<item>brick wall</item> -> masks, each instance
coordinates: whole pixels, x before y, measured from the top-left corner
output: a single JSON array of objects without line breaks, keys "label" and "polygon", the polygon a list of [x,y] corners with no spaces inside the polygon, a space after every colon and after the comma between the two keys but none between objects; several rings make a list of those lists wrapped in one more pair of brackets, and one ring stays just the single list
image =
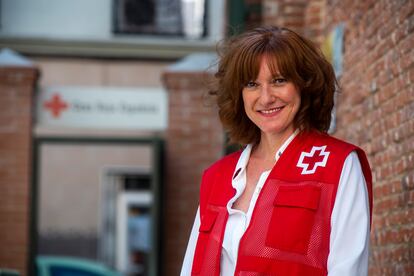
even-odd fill
[{"label": "brick wall", "polygon": [[184,254],[198,204],[199,196],[199,186],[203,170],[222,155],[224,136],[215,108],[208,96],[206,86],[211,75],[196,71],[192,73],[178,72],[167,72],[164,76],[164,82],[169,94],[169,121],[166,140],[166,171],[164,193],[165,193],[164,212],[164,247],[163,275],[179,275]]},{"label": "brick wall", "polygon": [[305,9],[304,20],[304,27],[303,34],[307,37],[312,38],[312,40],[320,45],[323,41],[323,39],[326,15],[326,0],[313,0],[309,1]]},{"label": "brick wall", "polygon": [[325,24],[326,0],[314,0],[310,1],[302,0],[262,0],[262,19],[263,17],[262,23],[265,25],[272,25],[290,28],[291,29],[310,38],[317,43],[322,43]]},{"label": "brick wall", "polygon": [[[374,180],[374,212],[371,238],[370,275],[414,275],[414,84],[414,1],[398,1],[314,0],[310,1],[280,0],[264,0],[264,23],[289,26],[319,43],[323,40],[321,35],[328,33],[338,23],[345,22],[344,59],[344,71],[340,81],[342,92],[338,97],[337,110],[337,130],[334,135],[359,145],[366,151],[372,167]],[[300,17],[301,13],[304,19],[302,24]]]},{"label": "brick wall", "polygon": [[30,68],[16,68],[0,67],[0,74],[0,168],[0,185],[1,189],[0,212],[0,268],[6,268],[18,270],[22,275],[26,275],[29,247],[29,222],[30,216],[29,209],[30,193],[31,157],[32,121],[33,89],[37,76],[37,70]]},{"label": "brick wall", "polygon": [[367,152],[373,172],[374,184],[374,207],[373,226],[371,237],[370,275],[414,275],[414,84],[414,1],[347,1],[327,1],[327,30],[339,22],[345,22],[344,65],[344,74],[340,81],[343,91],[338,100],[338,121],[336,135],[359,145]]},{"label": "brick wall", "polygon": [[299,33],[304,33],[305,25],[305,11],[309,1],[305,0],[263,0],[263,24],[268,25],[274,25],[286,27],[291,29]]}]

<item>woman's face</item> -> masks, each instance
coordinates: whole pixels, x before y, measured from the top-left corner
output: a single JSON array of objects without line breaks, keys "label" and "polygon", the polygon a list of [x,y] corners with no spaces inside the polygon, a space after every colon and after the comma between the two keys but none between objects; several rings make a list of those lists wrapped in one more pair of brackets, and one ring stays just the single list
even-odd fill
[{"label": "woman's face", "polygon": [[267,59],[265,56],[261,58],[259,73],[256,80],[252,80],[243,88],[242,93],[245,111],[250,120],[261,130],[262,135],[269,135],[281,137],[285,137],[294,132],[294,126],[293,121],[299,109],[301,101],[300,92],[294,84],[279,74],[273,76],[267,64]]}]

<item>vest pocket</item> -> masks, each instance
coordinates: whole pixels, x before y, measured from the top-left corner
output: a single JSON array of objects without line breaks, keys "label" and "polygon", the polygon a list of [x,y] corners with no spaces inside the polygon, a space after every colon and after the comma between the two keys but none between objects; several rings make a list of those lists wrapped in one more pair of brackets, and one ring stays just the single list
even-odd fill
[{"label": "vest pocket", "polygon": [[197,243],[193,260],[192,274],[195,275],[199,274],[201,270],[203,262],[206,257],[205,255],[207,246],[209,242],[210,234],[212,230],[216,220],[218,213],[207,209],[206,210],[205,214],[201,217],[201,221]]},{"label": "vest pocket", "polygon": [[304,186],[298,186],[280,186],[273,203],[273,210],[266,238],[265,244],[271,247],[301,254],[306,254],[315,218],[315,214],[319,204],[321,189],[320,187],[308,185]]}]

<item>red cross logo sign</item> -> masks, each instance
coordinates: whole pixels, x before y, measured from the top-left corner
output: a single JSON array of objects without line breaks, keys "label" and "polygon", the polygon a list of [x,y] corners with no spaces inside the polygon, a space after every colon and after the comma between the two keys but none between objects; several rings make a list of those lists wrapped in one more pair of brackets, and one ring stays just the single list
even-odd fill
[{"label": "red cross logo sign", "polygon": [[52,115],[54,118],[58,118],[63,110],[67,109],[68,108],[68,104],[64,101],[62,100],[60,95],[56,93],[54,94],[53,94],[51,99],[50,101],[46,101],[43,106],[44,106],[45,109],[49,109],[50,110]]},{"label": "red cross logo sign", "polygon": [[327,146],[325,146],[327,145],[319,147],[313,146],[310,152],[302,152],[297,164],[297,167],[302,168],[302,172],[301,173],[302,175],[315,173],[317,167],[325,167],[329,156],[330,152],[325,151]]}]

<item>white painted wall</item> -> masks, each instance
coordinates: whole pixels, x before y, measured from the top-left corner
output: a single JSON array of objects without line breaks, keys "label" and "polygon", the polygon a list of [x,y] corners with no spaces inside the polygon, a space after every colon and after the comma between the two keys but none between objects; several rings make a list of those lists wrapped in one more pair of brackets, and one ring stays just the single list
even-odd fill
[{"label": "white painted wall", "polygon": [[8,35],[28,37],[38,37],[60,39],[58,38],[73,39],[94,39],[99,38],[103,39],[111,37],[111,0],[72,0],[68,1],[56,0],[3,0],[1,3],[1,35]]}]

